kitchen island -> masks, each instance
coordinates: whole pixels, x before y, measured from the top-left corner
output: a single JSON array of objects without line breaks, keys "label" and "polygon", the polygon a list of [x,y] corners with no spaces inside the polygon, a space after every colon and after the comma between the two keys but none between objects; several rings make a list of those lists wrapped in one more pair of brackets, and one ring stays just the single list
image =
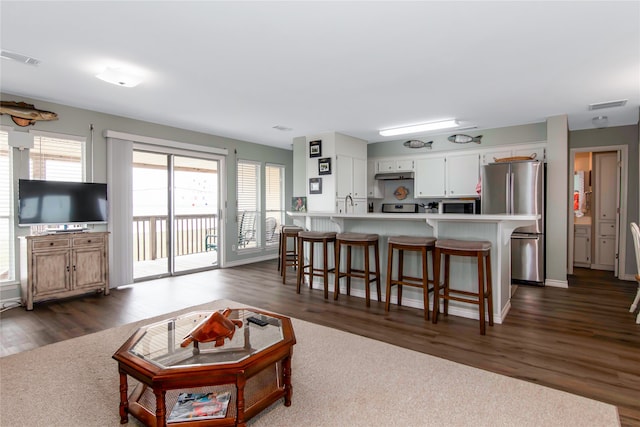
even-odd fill
[{"label": "kitchen island", "polygon": [[[383,213],[349,214],[322,212],[287,212],[295,224],[308,230],[345,232],[374,233],[380,235],[380,254],[382,287],[384,292],[386,281],[387,237],[394,235],[423,236],[449,239],[478,240],[490,241],[492,245],[491,253],[494,311],[494,321],[501,324],[510,309],[511,283],[510,260],[510,236],[516,228],[533,224],[540,215],[482,215],[415,213]],[[451,257],[451,287],[471,291],[477,287],[477,266],[474,260],[457,257]],[[478,319],[478,308],[452,301],[449,304],[449,314],[470,318]],[[403,305],[423,308],[420,290],[407,288],[403,292]],[[405,257],[405,275],[419,275],[420,263],[419,258],[408,253]],[[364,284],[355,281],[352,285],[352,295],[364,296]],[[354,262],[362,262],[361,253],[354,257]],[[430,277],[434,273],[430,267]],[[395,302],[395,294],[390,301]]]}]

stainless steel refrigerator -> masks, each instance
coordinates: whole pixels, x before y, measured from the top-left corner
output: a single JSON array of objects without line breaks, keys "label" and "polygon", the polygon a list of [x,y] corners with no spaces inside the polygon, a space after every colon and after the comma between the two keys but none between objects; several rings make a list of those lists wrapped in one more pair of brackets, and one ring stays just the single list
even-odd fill
[{"label": "stainless steel refrigerator", "polygon": [[545,273],[544,194],[544,164],[536,161],[495,163],[483,166],[481,184],[481,208],[482,214],[540,214],[541,218],[533,225],[516,229],[511,238],[511,274],[513,283],[518,283],[544,286]]}]

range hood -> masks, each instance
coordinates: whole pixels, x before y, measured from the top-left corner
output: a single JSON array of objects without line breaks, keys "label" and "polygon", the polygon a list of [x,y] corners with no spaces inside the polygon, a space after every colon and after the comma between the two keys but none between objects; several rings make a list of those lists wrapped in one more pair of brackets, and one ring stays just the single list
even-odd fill
[{"label": "range hood", "polygon": [[377,180],[397,180],[414,179],[414,172],[386,172],[384,173],[378,173],[373,177]]}]

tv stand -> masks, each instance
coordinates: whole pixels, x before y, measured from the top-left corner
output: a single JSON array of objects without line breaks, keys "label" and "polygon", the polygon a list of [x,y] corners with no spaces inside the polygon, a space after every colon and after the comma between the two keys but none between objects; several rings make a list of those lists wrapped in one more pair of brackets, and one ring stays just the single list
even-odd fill
[{"label": "tv stand", "polygon": [[79,228],[75,228],[59,229],[58,228],[52,229],[47,229],[47,233],[49,234],[68,233],[83,232],[87,232],[88,230],[87,228],[83,228],[77,227]]},{"label": "tv stand", "polygon": [[108,232],[72,232],[78,230],[66,230],[68,233],[61,233],[20,237],[21,255],[21,296],[23,304],[27,310],[33,310],[34,302],[75,296],[91,292],[103,292],[105,296],[109,294],[108,252]]}]

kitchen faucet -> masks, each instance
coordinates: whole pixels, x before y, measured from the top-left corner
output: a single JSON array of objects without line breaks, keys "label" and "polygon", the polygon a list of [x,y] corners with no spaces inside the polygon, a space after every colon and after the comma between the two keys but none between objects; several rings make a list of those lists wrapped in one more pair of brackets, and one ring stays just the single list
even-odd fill
[{"label": "kitchen faucet", "polygon": [[345,203],[344,201],[345,206],[345,210],[344,208],[345,213],[348,213],[348,208],[347,201],[350,200],[350,205],[352,208],[352,212],[353,210],[354,203],[351,195],[349,193],[345,198]]}]

